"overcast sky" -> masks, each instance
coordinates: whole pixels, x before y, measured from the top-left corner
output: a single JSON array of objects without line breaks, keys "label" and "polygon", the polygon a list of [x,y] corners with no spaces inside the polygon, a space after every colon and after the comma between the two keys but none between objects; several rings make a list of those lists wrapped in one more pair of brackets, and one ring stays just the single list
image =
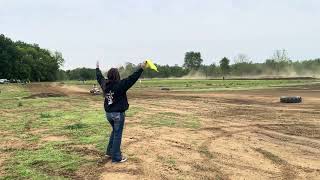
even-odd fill
[{"label": "overcast sky", "polygon": [[120,65],[128,61],[137,63],[147,58],[152,58],[156,63],[165,64],[183,64],[184,53],[188,51],[200,51],[206,64],[217,63],[222,57],[226,56],[232,59],[239,53],[245,53],[256,62],[261,62],[270,57],[276,49],[286,49],[292,59],[307,59],[320,57],[320,0],[314,0],[112,0],[0,0],[0,33],[4,34],[14,40],[20,40],[30,43],[36,43],[45,48],[62,52],[65,59],[64,69],[79,67],[95,67],[96,60],[100,60],[103,68]]}]

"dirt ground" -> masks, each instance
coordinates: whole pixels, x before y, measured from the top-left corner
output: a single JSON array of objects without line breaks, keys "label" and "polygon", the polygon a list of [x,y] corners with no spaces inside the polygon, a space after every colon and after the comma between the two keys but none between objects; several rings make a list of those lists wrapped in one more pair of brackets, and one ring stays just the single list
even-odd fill
[{"label": "dirt ground", "polygon": [[[242,179],[320,179],[320,86],[311,86],[309,87],[300,87],[263,90],[211,92],[207,93],[181,92],[159,92],[131,91],[129,95],[130,103],[148,109],[132,117],[127,117],[126,122],[131,125],[124,130],[123,151],[129,155],[129,159],[127,163],[119,165],[106,164],[101,179]],[[198,129],[174,128],[163,127],[147,128],[140,124],[142,117],[155,112],[171,112],[187,116],[191,114],[199,118],[202,126]],[[303,104],[282,104],[278,102],[281,95],[298,95],[303,97]],[[132,153],[135,157],[130,157]]]},{"label": "dirt ground", "polygon": [[[113,179],[289,179],[320,179],[320,85],[315,85],[310,86],[260,90],[227,91],[209,92],[183,92],[147,90],[136,89],[128,91],[129,101],[132,106],[143,109],[132,116],[127,117],[123,136],[122,151],[128,158],[128,162],[121,164],[113,164],[107,161],[99,165],[99,177],[106,180]],[[73,86],[57,85],[46,85],[38,84],[29,87],[33,94],[28,98],[63,96],[83,96],[87,99],[91,97],[86,90]],[[150,117],[157,113],[176,114],[181,122],[190,118],[199,120],[200,126],[196,128],[161,126],[157,127],[145,125],[146,117]],[[281,95],[298,95],[303,97],[303,102],[299,104],[283,104],[278,102]],[[65,141],[67,137],[48,136],[42,141]],[[102,101],[91,101],[96,107],[102,109]],[[5,157],[0,157],[0,165]],[[86,176],[84,172],[77,177]]]}]

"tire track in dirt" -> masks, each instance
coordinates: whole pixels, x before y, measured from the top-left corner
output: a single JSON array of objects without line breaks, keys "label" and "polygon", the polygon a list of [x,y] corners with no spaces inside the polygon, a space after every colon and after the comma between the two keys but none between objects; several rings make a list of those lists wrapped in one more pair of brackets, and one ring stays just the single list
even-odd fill
[{"label": "tire track in dirt", "polygon": [[260,153],[266,158],[270,160],[270,161],[278,166],[280,166],[279,167],[281,171],[281,179],[287,180],[291,180],[296,178],[297,171],[296,173],[295,169],[294,166],[293,166],[286,161],[282,159],[274,154],[264,149],[259,148],[255,148],[254,150]]},{"label": "tire track in dirt", "polygon": [[228,175],[220,168],[214,164],[216,163],[211,162],[218,158],[217,155],[218,157],[217,153],[213,153],[209,151],[208,144],[211,144],[212,140],[214,137],[214,136],[210,138],[209,138],[202,143],[198,148],[198,152],[200,153],[202,157],[202,161],[200,163],[196,163],[194,166],[197,170],[201,170],[207,172],[209,171],[214,172],[216,173],[215,178],[218,179],[225,179],[225,180],[229,179]]},{"label": "tire track in dirt", "polygon": [[262,130],[256,131],[254,131],[254,133],[263,135],[273,139],[279,140],[279,141],[288,143],[302,145],[308,147],[314,148],[316,149],[320,149],[320,141],[312,138],[298,136],[290,135],[273,131],[261,129]]},{"label": "tire track in dirt", "polygon": [[[218,138],[230,137],[234,135],[244,133],[244,132],[255,133],[257,134],[265,131],[262,127],[269,125],[277,125],[277,123],[272,123],[268,124],[261,124],[241,125],[221,126],[207,127],[201,128],[198,130],[203,131],[209,132],[214,130],[213,134],[220,130],[220,134],[214,135],[205,141],[202,145],[203,148],[202,152],[207,158],[220,157],[220,156],[215,153],[212,153],[207,150],[206,144],[210,144],[211,143]],[[281,177],[283,179],[293,179],[295,178],[297,173],[294,169],[301,169],[301,166],[300,168],[292,165],[285,161],[281,161],[279,160],[277,165],[281,171],[281,174],[277,177]],[[271,171],[267,171],[247,166],[246,165],[245,170],[250,169],[271,175],[269,177],[274,177],[275,173]],[[234,167],[241,168],[241,167],[234,164],[228,163],[226,163],[220,160],[219,163],[230,167]],[[308,144],[310,145],[310,140],[315,142],[315,140],[311,138],[299,137],[297,138],[301,138],[305,140],[309,140],[309,142],[307,141],[305,145]],[[229,129],[236,128],[240,128],[240,130],[232,131],[223,130],[223,128],[227,128]],[[317,169],[313,170],[311,169],[307,169],[307,170],[312,171],[317,171]],[[278,132],[268,131],[273,133],[277,133]],[[289,135],[283,134],[283,135],[287,136],[291,136]],[[301,170],[306,171],[306,169]]]},{"label": "tire track in dirt", "polygon": [[[265,123],[261,124],[241,125],[220,126],[208,127],[204,127],[197,130],[202,131],[208,131],[210,132],[215,131],[219,131],[222,133],[219,135],[213,137],[216,138],[230,136],[234,134],[245,132],[250,132],[267,136],[271,138],[277,139],[283,141],[306,146],[318,149],[320,149],[320,143],[319,139],[315,138],[311,138],[302,136],[297,136],[276,131],[272,130],[266,129],[266,127],[271,126],[290,126],[293,124],[277,123]],[[223,128],[245,128],[248,130],[229,131],[223,130]]]},{"label": "tire track in dirt", "polygon": [[[129,157],[129,161],[127,163],[123,164],[115,165],[111,164],[111,161],[107,162],[104,166],[103,170],[103,174],[101,175],[101,179],[106,179],[106,180],[110,178],[117,179],[117,178],[121,179],[125,179],[129,177],[134,179],[135,178],[143,177],[145,173],[143,162],[140,158],[136,157]],[[156,139],[154,138],[159,137],[159,133],[154,133],[150,135],[145,136],[146,130],[141,131],[143,132],[138,131],[143,129],[136,126],[135,130],[130,129],[129,132],[124,132],[127,134],[132,134],[136,135],[134,137],[124,138],[124,142],[122,146],[124,150],[130,149],[129,148],[133,145],[134,145],[138,143],[142,143],[150,141],[152,139]],[[136,132],[140,132],[140,135],[137,135]],[[109,175],[111,174],[112,176]]]}]

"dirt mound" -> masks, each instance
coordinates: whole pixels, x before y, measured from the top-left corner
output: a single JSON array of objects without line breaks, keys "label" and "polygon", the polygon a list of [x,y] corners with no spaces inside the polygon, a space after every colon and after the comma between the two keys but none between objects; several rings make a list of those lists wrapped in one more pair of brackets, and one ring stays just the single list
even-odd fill
[{"label": "dirt mound", "polygon": [[26,99],[35,98],[39,98],[56,97],[60,97],[74,95],[82,95],[80,96],[90,95],[88,91],[84,88],[79,87],[72,85],[63,85],[55,83],[32,83],[31,85],[30,83],[27,87],[30,91],[33,94],[25,98],[28,98]]},{"label": "dirt mound", "polygon": [[64,85],[63,86],[59,86],[63,92],[68,93],[66,94],[71,93],[86,93],[87,95],[88,91],[85,89],[80,87],[74,86],[68,85],[70,86]]}]

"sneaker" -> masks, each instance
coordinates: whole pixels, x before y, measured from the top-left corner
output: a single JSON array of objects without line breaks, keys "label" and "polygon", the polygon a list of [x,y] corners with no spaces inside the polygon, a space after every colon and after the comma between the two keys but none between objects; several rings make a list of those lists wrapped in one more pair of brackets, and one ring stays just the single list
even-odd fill
[{"label": "sneaker", "polygon": [[114,161],[111,163],[123,163],[127,161],[127,157],[124,157],[124,155],[120,161]]},{"label": "sneaker", "polygon": [[107,154],[105,154],[105,158],[111,158],[111,155]]}]

